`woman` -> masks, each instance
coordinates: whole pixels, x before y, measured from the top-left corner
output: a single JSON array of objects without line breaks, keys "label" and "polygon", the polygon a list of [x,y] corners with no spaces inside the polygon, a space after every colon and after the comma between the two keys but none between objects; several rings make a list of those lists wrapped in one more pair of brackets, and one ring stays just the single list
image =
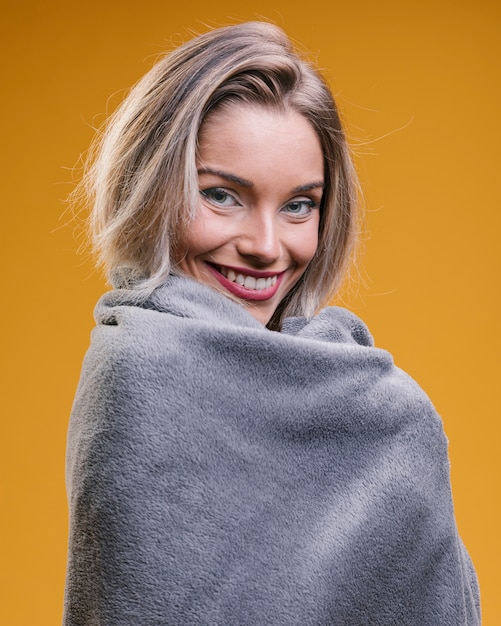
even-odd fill
[{"label": "woman", "polygon": [[477,579],[457,532],[451,497],[446,442],[439,417],[420,387],[394,365],[388,352],[375,348],[365,325],[344,309],[325,306],[341,280],[356,234],[353,168],[332,95],[316,71],[293,51],[283,32],[269,24],[251,23],[215,30],[180,47],[155,66],[134,89],[109,124],[89,175],[95,243],[116,288],[97,303],[95,328],[75,400],[69,429],[67,477],[71,520],[64,624],[434,625],[479,624]]}]

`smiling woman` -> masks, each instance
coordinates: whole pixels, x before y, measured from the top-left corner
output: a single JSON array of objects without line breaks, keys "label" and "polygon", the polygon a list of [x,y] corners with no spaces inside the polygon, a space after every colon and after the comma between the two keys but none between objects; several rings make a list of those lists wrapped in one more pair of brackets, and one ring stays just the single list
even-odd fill
[{"label": "smiling woman", "polygon": [[[138,292],[147,294],[163,283],[171,273],[181,273],[179,246],[191,229],[200,204],[199,173],[201,151],[225,152],[232,166],[228,174],[238,176],[238,166],[231,154],[238,139],[223,122],[235,106],[247,108],[240,116],[240,122],[261,111],[261,122],[274,116],[274,123],[283,120],[271,135],[261,134],[262,145],[258,147],[258,127],[246,121],[248,147],[254,150],[254,161],[272,163],[276,174],[279,145],[274,148],[274,160],[266,156],[278,140],[283,146],[290,131],[287,161],[297,163],[305,149],[316,147],[322,163],[312,180],[297,179],[291,188],[311,183],[323,185],[321,201],[317,252],[295,281],[286,281],[290,287],[274,311],[268,326],[277,331],[286,315],[312,315],[330,300],[342,280],[356,237],[355,175],[338,113],[330,90],[312,66],[297,55],[280,29],[265,23],[248,23],[209,32],[171,52],[141,80],[111,119],[103,136],[95,146],[96,157],[82,185],[94,207],[91,216],[95,249],[109,275],[117,275],[125,267]],[[208,147],[206,138],[215,132],[210,128],[217,124],[224,133],[224,144],[220,137]],[[282,152],[279,163],[286,157]]]},{"label": "smiling woman", "polygon": [[101,298],[95,310],[96,324],[75,398],[68,434],[67,479],[70,514],[70,531],[64,625],[207,625],[290,626],[361,625],[451,626],[479,624],[479,597],[475,572],[457,531],[451,495],[447,443],[439,416],[419,386],[395,366],[389,353],[375,347],[366,326],[346,309],[324,306],[340,284],[356,234],[353,168],[333,97],[319,73],[296,53],[282,31],[270,24],[251,23],[214,30],[185,44],[161,60],[132,91],[106,127],[84,184],[90,193],[94,242],[115,288]]},{"label": "smiling woman", "polygon": [[320,207],[324,185],[323,155],[319,139],[310,123],[294,111],[277,111],[266,108],[239,104],[220,108],[205,120],[200,130],[197,162],[201,199],[197,212],[179,247],[178,267],[194,278],[233,295],[263,324],[267,324],[280,304],[302,276],[317,250]]}]

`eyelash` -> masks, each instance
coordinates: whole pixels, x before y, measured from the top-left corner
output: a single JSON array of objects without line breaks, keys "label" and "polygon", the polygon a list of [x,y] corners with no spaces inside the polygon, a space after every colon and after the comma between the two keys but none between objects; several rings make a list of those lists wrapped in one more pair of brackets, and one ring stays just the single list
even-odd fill
[{"label": "eyelash", "polygon": [[[308,210],[306,214],[311,214],[312,210],[318,207],[318,204],[312,200],[303,199],[305,200],[294,200],[287,203],[283,208],[284,209],[293,205],[306,205]],[[304,216],[304,213],[299,213],[291,212],[292,215]]]},{"label": "eyelash", "polygon": [[[236,199],[234,195],[223,188],[219,187],[212,187],[210,188],[200,190],[200,194],[209,202],[215,206],[225,208],[227,207],[242,206],[240,202]],[[309,214],[320,205],[311,199],[291,200],[283,206],[280,210],[295,216],[304,217]],[[293,205],[300,205],[307,207],[307,212],[302,211],[298,213],[287,210]],[[219,195],[224,197],[224,199],[218,201],[215,196]],[[228,199],[232,202],[229,205],[224,203]]]},{"label": "eyelash", "polygon": [[217,187],[212,187],[204,190],[200,190],[200,194],[210,202],[210,203],[220,207],[229,206],[222,203],[224,202],[217,201],[213,196],[217,194],[224,195],[226,200],[231,198],[232,202],[231,206],[241,206],[234,196],[223,188]]}]

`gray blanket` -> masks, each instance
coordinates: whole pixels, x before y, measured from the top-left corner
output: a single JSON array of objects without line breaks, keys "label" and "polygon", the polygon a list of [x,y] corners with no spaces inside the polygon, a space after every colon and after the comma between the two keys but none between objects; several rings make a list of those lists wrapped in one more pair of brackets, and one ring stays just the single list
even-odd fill
[{"label": "gray blanket", "polygon": [[86,356],[70,422],[68,443],[67,480],[71,519],[64,624],[69,625],[227,625],[454,626],[480,623],[476,576],[457,532],[451,496],[447,444],[440,419],[420,386],[395,366],[389,353],[374,347],[367,329],[354,315],[338,307],[327,308],[311,321],[295,317],[286,321],[282,333],[267,330],[239,305],[211,289],[188,279],[174,277],[142,303],[131,290],[117,288],[98,302],[91,346]]}]

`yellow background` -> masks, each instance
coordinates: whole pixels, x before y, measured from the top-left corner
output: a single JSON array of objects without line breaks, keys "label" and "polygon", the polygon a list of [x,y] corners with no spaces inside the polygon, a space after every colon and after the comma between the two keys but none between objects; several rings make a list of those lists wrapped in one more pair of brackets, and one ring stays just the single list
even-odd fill
[{"label": "yellow background", "polygon": [[480,576],[485,626],[501,624],[499,489],[499,269],[500,101],[499,68],[501,32],[499,3],[486,0],[365,0],[295,3],[290,0],[189,1],[52,0],[3,4],[1,26],[2,65],[1,82],[2,267],[5,277],[2,306],[2,410],[0,450],[2,568],[0,622],[7,626],[60,624],[64,581],[67,526],[64,481],[64,455],[67,418],[92,323],[92,307],[105,286],[86,257],[78,254],[77,231],[64,202],[78,175],[79,155],[85,151],[97,126],[165,48],[207,27],[260,16],[273,20],[310,50],[327,73],[344,113],[365,192],[368,225],[360,261],[360,284],[343,300],[368,322],[378,344],[392,350],[398,363],[423,385],[441,413],[449,439],[457,521]]}]

